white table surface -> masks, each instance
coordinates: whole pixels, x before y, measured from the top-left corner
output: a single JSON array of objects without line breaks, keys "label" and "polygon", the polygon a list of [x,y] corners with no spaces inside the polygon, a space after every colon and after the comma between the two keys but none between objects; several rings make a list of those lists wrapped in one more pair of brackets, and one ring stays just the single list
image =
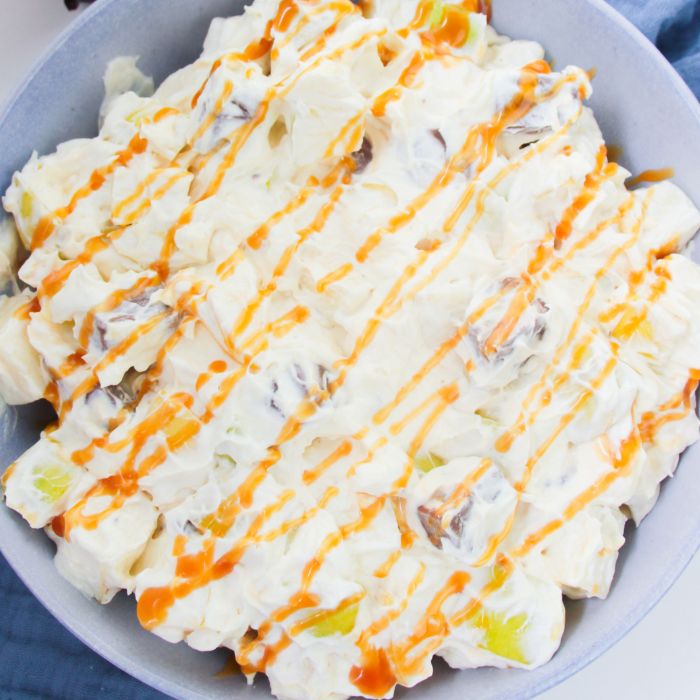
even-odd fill
[{"label": "white table surface", "polygon": [[[665,598],[627,637],[583,671],[556,688],[540,696],[541,700],[618,700],[628,698],[639,700],[654,700],[658,699],[689,700],[700,696],[700,556],[698,555]],[[54,38],[77,14],[66,12],[61,0],[0,0],[0,104],[4,103],[32,64]]]}]

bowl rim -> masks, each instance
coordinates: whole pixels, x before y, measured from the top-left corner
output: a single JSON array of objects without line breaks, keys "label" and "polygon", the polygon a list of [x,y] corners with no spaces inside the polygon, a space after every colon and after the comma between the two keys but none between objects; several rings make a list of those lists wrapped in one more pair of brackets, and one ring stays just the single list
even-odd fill
[{"label": "bowl rim", "polygon": [[[657,605],[683,573],[700,549],[700,521],[697,528],[679,548],[679,554],[658,580],[651,593],[644,599],[614,628],[557,672],[543,678],[524,691],[516,691],[515,695],[505,690],[493,700],[528,700],[556,686],[588,666],[616,644],[641,622]],[[134,665],[132,660],[110,648],[102,637],[77,621],[66,618],[36,582],[25,575],[20,564],[22,554],[11,542],[0,540],[0,551],[14,572],[41,605],[68,631],[91,650],[128,675],[171,697],[191,700],[198,696],[204,700],[204,695],[183,694],[183,686],[151,672],[145,665]],[[700,126],[700,102],[689,86],[657,47],[628,19],[604,0],[583,0],[602,16],[604,20],[616,26],[653,58],[678,95]],[[120,0],[96,0],[66,26],[33,63],[30,69],[9,94],[0,110],[0,130],[20,97],[57,50],[96,16]]]}]

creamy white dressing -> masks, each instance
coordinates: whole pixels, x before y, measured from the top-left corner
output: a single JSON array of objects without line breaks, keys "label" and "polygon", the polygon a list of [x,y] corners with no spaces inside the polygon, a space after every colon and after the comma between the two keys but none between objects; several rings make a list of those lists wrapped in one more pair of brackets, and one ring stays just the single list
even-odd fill
[{"label": "creamy white dressing", "polygon": [[132,58],[111,65],[100,136],[68,143],[17,172],[3,202],[30,254],[18,272],[28,290],[0,301],[0,394],[12,405],[49,397],[60,418],[5,474],[5,502],[56,541],[58,571],[85,593],[107,603],[120,589],[136,593],[141,624],[165,639],[203,650],[230,647],[248,676],[264,671],[279,698],[322,700],[352,696],[389,697],[397,684],[412,686],[431,675],[433,654],[455,667],[537,667],[556,652],[564,626],[563,597],[606,596],[629,514],[639,522],[650,510],[683,449],[699,435],[693,395],[700,376],[700,272],[683,252],[700,224],[700,212],[669,182],[627,192],[624,169],[607,161],[602,136],[588,107],[589,77],[578,67],[552,73],[538,45],[499,37],[475,11],[485,3],[376,0],[364,16],[350,2],[256,0],[240,17],[214,20],[201,58],[167,79],[150,97]]}]

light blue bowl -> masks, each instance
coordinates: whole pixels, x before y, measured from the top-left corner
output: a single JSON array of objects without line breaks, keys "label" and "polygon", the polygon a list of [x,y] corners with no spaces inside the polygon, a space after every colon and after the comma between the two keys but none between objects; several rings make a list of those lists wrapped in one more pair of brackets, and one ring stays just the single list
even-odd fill
[{"label": "light blue bowl", "polygon": [[[593,105],[609,142],[623,147],[623,163],[633,171],[670,166],[676,169],[676,181],[700,204],[700,107],[680,78],[642,35],[600,0],[496,0],[495,24],[499,30],[517,37],[537,39],[547,47],[558,66],[571,63],[598,70]],[[34,70],[0,118],[0,191],[5,191],[14,170],[22,166],[34,149],[45,154],[67,138],[94,135],[106,61],[119,54],[140,54],[142,68],[159,80],[196,57],[212,16],[238,12],[244,3],[234,0],[100,0],[71,26]],[[658,506],[638,531],[630,531],[618,568],[616,583],[608,600],[569,604],[568,627],[561,649],[550,664],[534,672],[486,670],[453,673],[438,663],[434,678],[413,691],[399,691],[398,697],[450,700],[472,697],[487,700],[528,698],[561,681],[589,663],[629,631],[661,598],[700,546],[700,444],[685,454],[676,477],[664,487]],[[172,646],[139,628],[132,601],[122,596],[105,608],[87,599],[60,578],[52,564],[52,546],[41,532],[33,532],[7,508],[0,508],[0,541],[3,554],[40,601],[81,640],[111,662],[150,685],[177,698],[217,700],[262,699],[271,697],[264,679],[247,688],[241,677],[214,679],[225,658],[222,653],[200,654],[182,645]],[[5,466],[32,443],[48,414],[44,408],[29,407],[7,414],[0,425],[0,465]]]}]

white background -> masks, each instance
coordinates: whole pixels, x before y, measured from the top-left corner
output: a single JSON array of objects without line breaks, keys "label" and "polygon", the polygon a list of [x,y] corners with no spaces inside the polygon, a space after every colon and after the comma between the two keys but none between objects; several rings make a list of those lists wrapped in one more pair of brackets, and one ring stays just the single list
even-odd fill
[{"label": "white background", "polygon": [[[696,557],[671,591],[647,618],[621,642],[586,669],[556,688],[541,696],[541,700],[654,700],[658,699],[681,700],[700,698],[700,555]],[[52,40],[76,15],[66,11],[61,0],[0,0],[0,105],[5,102],[39,55],[43,52]],[[415,691],[410,695],[419,699],[421,692]],[[465,698],[469,695],[468,684],[465,688]]]}]

